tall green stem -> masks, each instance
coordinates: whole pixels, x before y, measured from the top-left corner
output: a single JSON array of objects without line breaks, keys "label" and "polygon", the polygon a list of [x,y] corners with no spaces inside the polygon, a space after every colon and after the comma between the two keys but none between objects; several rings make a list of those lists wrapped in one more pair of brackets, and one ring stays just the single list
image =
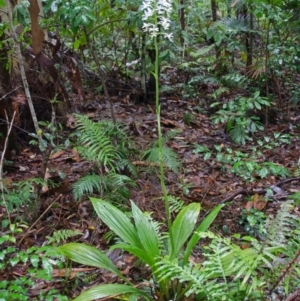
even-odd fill
[{"label": "tall green stem", "polygon": [[155,88],[156,110],[157,123],[158,133],[158,148],[160,172],[160,181],[164,200],[166,213],[167,217],[168,230],[169,234],[171,249],[174,249],[174,245],[173,236],[171,229],[171,216],[167,190],[166,188],[165,181],[164,169],[162,151],[163,147],[162,138],[161,124],[160,115],[161,109],[160,111],[159,92],[159,56],[158,43],[157,36],[154,37],[155,55],[155,67],[154,71],[155,83]]}]

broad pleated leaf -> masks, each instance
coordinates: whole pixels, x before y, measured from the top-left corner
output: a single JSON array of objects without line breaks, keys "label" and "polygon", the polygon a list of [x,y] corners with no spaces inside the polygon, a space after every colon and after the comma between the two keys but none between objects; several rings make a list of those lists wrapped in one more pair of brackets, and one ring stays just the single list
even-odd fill
[{"label": "broad pleated leaf", "polygon": [[134,226],[131,222],[129,218],[120,210],[111,204],[103,200],[94,198],[90,198],[91,201],[97,214],[104,223],[118,236],[124,241],[136,247],[140,248],[141,246],[140,240],[138,236],[137,232]]},{"label": "broad pleated leaf", "polygon": [[135,256],[145,263],[149,265],[150,266],[155,262],[155,258],[152,257],[152,255],[146,252],[142,249],[131,245],[125,244],[116,244],[111,247],[111,249],[120,249],[129,253]]},{"label": "broad pleated leaf", "polygon": [[[147,299],[149,299],[144,293],[137,289],[133,287],[127,285],[119,284],[106,284],[102,285],[96,286],[86,291],[85,291],[72,301],[89,301],[98,299],[111,297],[119,295],[127,294],[140,294],[138,295],[143,296]],[[128,296],[122,299],[121,297],[121,300],[128,300]]]},{"label": "broad pleated leaf", "polygon": [[184,264],[186,264],[193,249],[199,240],[199,236],[196,234],[199,232],[203,232],[207,231],[209,227],[213,222],[221,209],[225,206],[224,204],[220,204],[213,208],[211,211],[204,219],[195,231],[188,244],[186,249],[183,261]]},{"label": "broad pleated leaf", "polygon": [[136,229],[141,243],[146,253],[153,259],[151,265],[149,262],[150,266],[154,263],[154,258],[159,255],[159,245],[158,238],[157,234],[153,225],[150,221],[136,205],[131,201],[132,210],[133,216],[135,223]]},{"label": "broad pleated leaf", "polygon": [[92,246],[87,245],[79,243],[68,243],[58,248],[59,251],[65,256],[71,260],[84,265],[91,266],[103,269],[110,271],[114,273],[123,279],[127,281],[126,279],[115,266],[109,258],[103,253],[99,250]]},{"label": "broad pleated leaf", "polygon": [[173,223],[171,229],[174,242],[174,246],[170,246],[170,259],[177,257],[180,250],[186,241],[193,231],[200,211],[200,204],[196,203],[191,203],[180,211]]}]

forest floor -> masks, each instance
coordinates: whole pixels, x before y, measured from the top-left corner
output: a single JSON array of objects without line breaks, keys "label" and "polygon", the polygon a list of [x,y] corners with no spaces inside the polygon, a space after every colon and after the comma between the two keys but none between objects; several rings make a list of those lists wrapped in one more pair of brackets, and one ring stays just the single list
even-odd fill
[{"label": "forest floor", "polygon": [[[291,195],[300,190],[300,177],[292,174],[297,167],[300,154],[300,127],[296,123],[291,126],[290,122],[269,125],[264,131],[255,133],[255,140],[270,137],[274,143],[268,148],[261,147],[262,156],[255,157],[257,150],[253,151],[254,142],[250,141],[244,146],[234,144],[224,130],[225,126],[214,125],[207,115],[196,113],[197,102],[179,100],[173,97],[163,97],[161,101],[161,120],[163,132],[166,133],[171,130],[178,130],[177,135],[169,141],[168,145],[178,154],[181,164],[180,173],[166,171],[166,183],[169,194],[179,198],[186,203],[196,202],[201,204],[200,221],[216,204],[226,203],[212,226],[213,230],[224,235],[238,234],[247,235],[245,211],[260,212],[266,215],[275,214],[281,203],[286,201]],[[104,239],[107,228],[97,219],[89,200],[83,199],[75,202],[72,192],[72,185],[76,180],[89,172],[92,167],[91,163],[82,159],[74,148],[52,152],[48,165],[47,179],[56,182],[55,188],[43,187],[42,201],[37,214],[33,217],[31,212],[24,212],[24,221],[29,219],[27,231],[17,238],[20,243],[20,249],[25,249],[35,245],[41,246],[54,231],[62,229],[71,229],[80,231],[84,235],[76,237],[74,240],[94,245],[107,252],[110,244]],[[125,124],[136,147],[145,150],[157,137],[155,107],[152,105],[115,102],[114,107],[116,119]],[[143,210],[153,212],[153,217],[160,221],[165,221],[165,214],[157,168],[148,165],[143,161],[134,162],[139,172],[137,187],[132,189],[130,198]],[[85,267],[73,267],[66,285],[64,272],[55,270],[54,279],[51,283],[41,283],[31,292],[34,297],[41,290],[47,290],[54,287],[59,289],[68,286],[73,297],[84,287],[97,283],[116,281],[110,273],[101,272]],[[6,185],[38,176],[44,162],[43,154],[27,146],[11,159],[17,170],[8,169],[4,174]],[[239,175],[232,171],[233,163],[216,160],[218,154],[229,155],[233,161],[235,157],[242,158],[240,153],[244,153],[244,162],[253,160],[259,165],[268,162],[287,168],[291,174],[283,176],[268,174],[263,178],[254,172],[250,178],[240,177],[243,173],[247,174],[246,165],[242,166]],[[112,253],[111,257],[128,277],[134,278],[136,273],[142,274],[148,272],[137,270],[132,257],[125,254]],[[87,114],[93,121],[110,119],[109,104],[104,102],[91,104]],[[86,284],[82,281],[74,288],[71,284],[77,273],[97,273],[91,283]],[[289,135],[289,145],[273,138],[275,132]],[[16,267],[16,277],[26,273],[25,267]],[[252,230],[258,230],[260,221],[258,217]],[[183,122],[188,112],[189,122]],[[75,130],[70,128],[65,131],[70,133]],[[6,279],[0,271],[0,279]],[[295,207],[295,211],[300,215],[299,208]],[[0,209],[0,218],[5,213]],[[294,112],[294,116],[298,116],[300,112]],[[211,156],[203,157],[211,151]],[[202,147],[207,147],[205,154]],[[58,175],[65,174],[63,179]]]}]

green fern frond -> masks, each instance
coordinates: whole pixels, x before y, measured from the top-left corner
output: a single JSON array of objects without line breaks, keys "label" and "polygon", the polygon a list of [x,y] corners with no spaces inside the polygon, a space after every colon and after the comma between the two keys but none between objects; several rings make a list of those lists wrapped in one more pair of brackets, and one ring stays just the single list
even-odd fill
[{"label": "green fern frond", "polygon": [[104,176],[94,175],[88,175],[81,178],[76,182],[72,186],[74,197],[76,201],[85,195],[91,195],[95,193],[107,193],[107,196],[112,195],[116,197],[120,197],[122,199],[128,199],[129,195],[129,191],[128,186],[134,187],[136,184],[130,177],[112,172],[110,172]]},{"label": "green fern frond", "polygon": [[217,297],[218,291],[222,297],[224,284],[220,283],[216,280],[212,280],[207,282],[206,274],[201,272],[201,266],[198,264],[194,265],[191,263],[183,267],[180,266],[177,259],[170,261],[167,257],[161,260],[157,265],[158,267],[157,272],[159,276],[160,281],[166,279],[177,280],[181,283],[188,284],[188,288],[185,293],[187,297],[193,294],[204,294],[208,300],[219,300]]},{"label": "green fern frond", "polygon": [[[200,300],[213,300],[217,301],[230,300],[265,300],[265,293],[267,288],[273,290],[283,281],[288,280],[291,286],[290,291],[292,292],[298,287],[300,266],[299,260],[300,256],[300,225],[296,215],[291,214],[292,203],[288,201],[282,205],[275,219],[271,217],[269,221],[266,225],[268,228],[265,241],[259,241],[253,238],[247,237],[246,241],[252,245],[249,248],[243,249],[238,245],[234,244],[230,239],[221,237],[211,232],[201,232],[197,233],[200,238],[210,239],[209,245],[205,246],[203,255],[205,259],[201,264],[196,264],[191,262],[185,266],[181,266],[181,261],[177,259],[170,261],[168,256],[161,258],[155,265],[157,276],[159,280],[171,281],[178,281],[182,284],[186,296],[193,294],[201,296]],[[290,259],[288,265],[280,260],[280,254],[285,254],[286,257]]]},{"label": "green fern frond", "polygon": [[293,208],[293,201],[287,201],[281,204],[280,209],[275,217],[269,214],[266,224],[267,234],[265,240],[267,245],[283,247],[287,245],[291,236],[292,232],[291,230],[297,227],[297,223],[298,217],[290,213]]},{"label": "green fern frond", "polygon": [[79,142],[85,148],[79,148],[80,154],[89,160],[94,161],[100,164],[109,165],[112,169],[114,166],[114,162],[116,158],[115,149],[113,143],[107,135],[107,133],[99,123],[96,123],[88,119],[88,117],[81,115],[75,115],[76,120],[77,128],[80,131]]},{"label": "green fern frond", "polygon": [[[57,266],[59,263],[63,263],[66,262],[66,257],[59,252],[56,246],[50,246],[52,247],[46,246],[45,247],[45,254],[44,252],[43,257],[49,258],[53,261],[54,261]],[[49,245],[49,242],[48,243]]]},{"label": "green fern frond", "polygon": [[162,143],[164,144],[170,140],[171,139],[175,138],[181,131],[182,130],[176,129],[174,130],[172,130],[164,134],[162,138]]},{"label": "green fern frond", "polygon": [[[164,165],[168,168],[172,170],[177,173],[179,169],[180,165],[177,154],[171,149],[163,146],[162,151],[162,160]],[[157,147],[152,147],[144,152],[142,157],[147,159],[146,160],[152,163],[159,164],[159,148]]]},{"label": "green fern frond", "polygon": [[177,197],[170,195],[168,195],[168,200],[170,208],[170,211],[173,212],[177,213],[178,212],[182,210],[185,204],[184,205],[184,201]]},{"label": "green fern frond", "polygon": [[135,181],[134,181],[129,177],[128,176],[115,173],[111,172],[112,173],[107,174],[105,178],[104,177],[104,181],[107,185],[109,187],[115,190],[117,190],[122,187],[130,185],[129,186],[135,187],[136,185]]},{"label": "green fern frond", "polygon": [[[298,191],[288,197],[292,200],[294,200],[295,204],[296,205],[300,205],[300,191]],[[300,174],[300,168],[299,170],[299,176]]]},{"label": "green fern frond", "polygon": [[100,127],[106,132],[107,136],[112,137],[116,139],[127,140],[128,136],[128,135],[123,124],[118,122],[115,124],[110,120],[103,120],[99,122],[99,127]]},{"label": "green fern frond", "polygon": [[82,233],[78,231],[75,231],[71,229],[64,229],[62,230],[54,231],[52,234],[52,236],[48,236],[46,237],[48,240],[48,244],[54,243],[58,244],[63,242],[67,240],[67,239],[78,235],[82,235]]},{"label": "green fern frond", "polygon": [[85,195],[91,195],[96,192],[100,192],[104,190],[103,184],[101,180],[101,177],[98,175],[92,174],[94,175],[88,175],[81,178],[76,182],[72,185],[73,194],[76,201],[77,200],[81,198]]},{"label": "green fern frond", "polygon": [[235,123],[229,132],[229,134],[234,143],[240,144],[244,145],[246,143],[246,139],[248,138],[247,132],[244,125],[240,123]]},{"label": "green fern frond", "polygon": [[130,174],[133,175],[134,178],[137,178],[137,171],[135,166],[127,159],[120,158],[116,163],[116,169],[120,171],[124,171],[125,170],[129,171]]}]

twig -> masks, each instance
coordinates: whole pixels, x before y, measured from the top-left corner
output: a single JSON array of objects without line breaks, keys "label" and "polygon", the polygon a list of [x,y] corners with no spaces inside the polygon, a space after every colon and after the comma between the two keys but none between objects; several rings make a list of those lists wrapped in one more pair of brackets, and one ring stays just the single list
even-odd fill
[{"label": "twig", "polygon": [[30,227],[23,236],[19,242],[18,245],[19,246],[29,232],[37,223],[39,221],[40,221],[43,216],[47,213],[54,203],[62,197],[62,194],[60,194],[57,198],[53,200],[49,206],[47,208],[40,216]]},{"label": "twig", "polygon": [[9,220],[10,224],[11,223],[11,219],[7,204],[4,196],[4,192],[3,177],[3,165],[5,153],[7,149],[8,145],[9,136],[11,132],[13,123],[16,113],[16,111],[14,111],[12,119],[10,125],[9,123],[7,115],[5,110],[7,122],[9,125],[7,132],[7,135],[5,141],[4,146],[1,157],[0,164],[0,186],[1,194],[3,202],[5,205]]},{"label": "twig", "polygon": [[0,101],[6,98],[6,97],[20,88],[22,87],[20,86],[17,87],[13,90],[9,92],[0,98]]}]

